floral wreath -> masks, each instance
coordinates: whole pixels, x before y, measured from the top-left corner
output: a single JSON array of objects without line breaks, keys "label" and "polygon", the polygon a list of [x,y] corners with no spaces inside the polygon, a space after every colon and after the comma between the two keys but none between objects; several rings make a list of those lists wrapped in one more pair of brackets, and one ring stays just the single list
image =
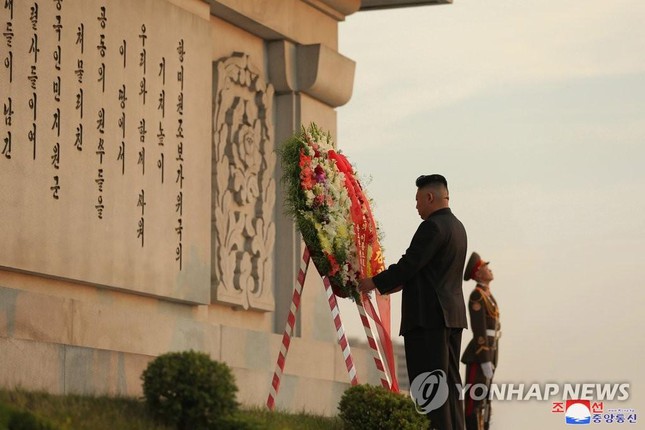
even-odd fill
[{"label": "floral wreath", "polygon": [[281,152],[287,211],[292,215],[320,275],[329,279],[335,294],[340,297],[348,297],[360,302],[360,296],[357,288],[360,278],[372,276],[385,269],[377,225],[371,213],[370,202],[346,157],[335,150],[330,134],[323,131],[313,122],[308,128],[304,127],[284,143]]}]

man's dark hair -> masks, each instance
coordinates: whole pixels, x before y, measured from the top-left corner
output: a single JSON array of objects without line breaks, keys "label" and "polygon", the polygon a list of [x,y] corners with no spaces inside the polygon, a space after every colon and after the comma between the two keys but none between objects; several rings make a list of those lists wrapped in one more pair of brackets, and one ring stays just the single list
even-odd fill
[{"label": "man's dark hair", "polygon": [[444,176],[437,174],[432,174],[430,175],[422,175],[417,178],[415,183],[418,188],[421,188],[427,185],[434,184],[440,184],[444,185],[447,190],[448,186],[447,181]]}]

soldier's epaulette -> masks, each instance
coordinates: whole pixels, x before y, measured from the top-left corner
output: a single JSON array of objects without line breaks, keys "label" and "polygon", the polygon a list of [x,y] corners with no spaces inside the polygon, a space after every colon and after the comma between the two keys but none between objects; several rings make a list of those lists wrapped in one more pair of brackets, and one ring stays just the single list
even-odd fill
[{"label": "soldier's epaulette", "polygon": [[479,289],[477,288],[475,288],[472,292],[469,298],[470,301],[480,301],[485,298],[483,296],[483,295]]},{"label": "soldier's epaulette", "polygon": [[472,310],[476,312],[479,312],[485,304],[483,295],[481,293],[478,289],[475,289],[471,294],[469,300],[469,305]]}]

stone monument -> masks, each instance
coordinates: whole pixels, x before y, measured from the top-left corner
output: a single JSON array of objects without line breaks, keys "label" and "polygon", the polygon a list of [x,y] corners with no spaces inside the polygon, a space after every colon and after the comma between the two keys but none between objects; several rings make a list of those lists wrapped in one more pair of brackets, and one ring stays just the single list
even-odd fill
[{"label": "stone monument", "polygon": [[[150,360],[164,352],[196,349],[232,366],[239,388],[239,400],[246,405],[263,405],[266,397],[303,247],[290,219],[283,215],[279,164],[274,150],[302,124],[314,121],[336,135],[336,109],[351,98],[355,63],[338,52],[338,24],[362,7],[360,0],[7,0],[0,4],[0,104],[2,108],[0,135],[0,385],[60,393],[141,395],[140,375]],[[301,311],[277,407],[331,415],[349,383],[320,280],[311,276],[303,294]],[[367,350],[353,350],[360,382],[379,383]],[[397,7],[397,1],[371,2],[364,7]]]}]

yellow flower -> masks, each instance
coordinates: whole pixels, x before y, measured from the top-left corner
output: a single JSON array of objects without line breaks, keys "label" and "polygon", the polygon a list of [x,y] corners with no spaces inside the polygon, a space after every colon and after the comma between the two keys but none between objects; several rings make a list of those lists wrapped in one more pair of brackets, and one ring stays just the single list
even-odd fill
[{"label": "yellow flower", "polygon": [[330,240],[329,236],[324,233],[322,225],[320,223],[316,223],[315,226],[318,236],[317,234],[321,247],[322,250],[328,253],[332,253],[333,248]]}]

